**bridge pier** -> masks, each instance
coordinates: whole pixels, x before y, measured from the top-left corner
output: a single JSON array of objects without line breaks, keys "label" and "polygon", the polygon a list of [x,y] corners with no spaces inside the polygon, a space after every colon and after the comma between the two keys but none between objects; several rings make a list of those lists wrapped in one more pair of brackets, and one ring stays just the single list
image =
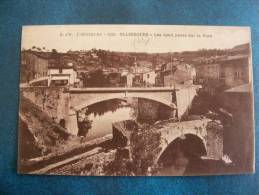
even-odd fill
[{"label": "bridge pier", "polygon": [[223,154],[223,126],[220,121],[210,121],[207,125],[206,127],[207,131],[206,142],[207,142],[206,146],[207,150],[207,155],[206,157],[210,159],[220,160],[222,158]]},{"label": "bridge pier", "polygon": [[73,135],[77,135],[79,130],[78,127],[78,121],[77,112],[74,110],[72,110],[70,109],[67,116],[65,120],[65,126],[68,131],[68,133],[72,134]]}]

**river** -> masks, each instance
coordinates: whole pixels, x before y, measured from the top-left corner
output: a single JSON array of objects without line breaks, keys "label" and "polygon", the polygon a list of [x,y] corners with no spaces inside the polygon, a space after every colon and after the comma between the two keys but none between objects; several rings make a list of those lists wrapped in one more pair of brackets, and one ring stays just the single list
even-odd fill
[{"label": "river", "polygon": [[114,99],[112,100],[106,101],[94,104],[82,110],[79,116],[79,131],[78,135],[80,136],[84,136],[86,141],[89,140],[104,136],[112,133],[112,125],[114,122],[132,119],[133,120],[135,119],[134,114],[136,110],[132,105],[133,104],[129,103],[125,100]]},{"label": "river", "polygon": [[[79,130],[78,135],[85,137],[86,141],[107,135],[112,133],[112,123],[116,122],[130,119],[142,124],[151,124],[159,120],[164,119],[164,114],[168,108],[164,108],[166,107],[160,103],[149,100],[142,100],[135,98],[129,98],[125,99],[114,99],[97,103],[89,106],[81,111],[80,110],[79,117]],[[163,113],[161,116],[161,109]]]}]

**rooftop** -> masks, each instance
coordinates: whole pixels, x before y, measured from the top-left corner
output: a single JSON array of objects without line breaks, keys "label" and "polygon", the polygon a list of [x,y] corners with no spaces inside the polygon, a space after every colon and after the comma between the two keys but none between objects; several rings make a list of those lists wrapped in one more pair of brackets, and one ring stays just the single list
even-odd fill
[{"label": "rooftop", "polygon": [[74,66],[68,65],[53,64],[52,64],[47,67],[50,69],[74,69]]},{"label": "rooftop", "polygon": [[236,55],[232,56],[228,56],[225,58],[220,59],[219,61],[226,61],[233,60],[244,59],[250,57],[247,55]]},{"label": "rooftop", "polygon": [[252,87],[251,83],[246,83],[248,84],[244,84],[236,87],[231,88],[227,90],[224,91],[227,93],[251,93],[252,89]]}]

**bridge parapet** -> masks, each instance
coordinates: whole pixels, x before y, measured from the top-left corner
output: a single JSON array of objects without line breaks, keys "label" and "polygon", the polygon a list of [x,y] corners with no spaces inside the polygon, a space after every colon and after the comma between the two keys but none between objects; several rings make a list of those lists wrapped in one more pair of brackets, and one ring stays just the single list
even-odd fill
[{"label": "bridge parapet", "polygon": [[167,91],[171,92],[175,90],[180,90],[186,88],[191,88],[200,89],[201,87],[201,85],[174,85],[176,86],[168,87],[110,87],[94,88],[96,87],[88,88],[71,88],[67,89],[67,92],[72,93],[82,93],[97,92],[95,93],[102,92],[126,92],[124,91],[133,92],[144,92],[153,91],[151,92],[158,91]]}]

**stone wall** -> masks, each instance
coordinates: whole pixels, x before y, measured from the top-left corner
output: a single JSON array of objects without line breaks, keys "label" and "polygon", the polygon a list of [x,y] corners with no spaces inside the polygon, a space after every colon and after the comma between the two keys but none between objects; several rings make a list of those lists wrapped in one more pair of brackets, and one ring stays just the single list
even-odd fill
[{"label": "stone wall", "polygon": [[237,171],[249,170],[249,172],[253,172],[252,168],[254,163],[254,159],[253,155],[254,151],[254,130],[253,101],[253,97],[252,93],[224,93],[222,97],[225,109],[232,115],[232,121],[226,121],[227,125],[227,129],[224,133],[224,141],[227,141],[224,145],[224,152],[230,155],[237,165],[238,169]]},{"label": "stone wall", "polygon": [[143,122],[147,122],[147,123],[151,122],[151,123],[159,120],[163,120],[171,118],[175,117],[174,116],[174,114],[172,108],[168,106],[152,100],[144,99],[139,98],[138,101],[138,118],[137,116],[138,121]]},{"label": "stone wall", "polygon": [[194,98],[197,94],[196,88],[194,87],[187,87],[176,91],[177,108],[178,116],[180,119],[184,114],[188,114],[188,110],[189,110],[191,105]]},{"label": "stone wall", "polygon": [[207,143],[207,157],[212,159],[216,159],[218,160],[222,158],[223,154],[223,127],[220,121],[209,121],[206,127],[207,133],[206,141]]},{"label": "stone wall", "polygon": [[114,161],[116,154],[116,150],[112,150],[108,152],[100,152],[96,154],[88,156],[88,157],[80,159],[71,163],[56,168],[46,173],[46,174],[55,175],[90,175],[95,176],[97,175],[102,176],[113,175],[106,169],[110,168],[109,165],[110,164]]},{"label": "stone wall", "polygon": [[161,142],[161,132],[154,130],[146,129],[148,130],[144,130],[137,132],[135,132],[132,134],[130,142],[131,142],[132,159],[134,166],[134,170],[136,175],[150,175],[149,171],[155,168],[156,164],[155,164],[157,157],[160,153],[162,151]]},{"label": "stone wall", "polygon": [[[65,119],[66,113],[68,113],[69,103],[69,93],[64,93],[64,88],[58,87],[50,87],[52,88],[46,87],[31,87],[29,88],[21,88],[20,91],[20,95],[24,96],[36,105],[44,112],[50,117],[55,120],[55,122],[59,123],[61,119]],[[21,105],[24,102],[20,102]]]},{"label": "stone wall", "polygon": [[137,120],[141,122],[153,122],[157,120],[159,116],[159,109],[160,103],[152,101],[145,99],[138,99],[138,113]]}]

